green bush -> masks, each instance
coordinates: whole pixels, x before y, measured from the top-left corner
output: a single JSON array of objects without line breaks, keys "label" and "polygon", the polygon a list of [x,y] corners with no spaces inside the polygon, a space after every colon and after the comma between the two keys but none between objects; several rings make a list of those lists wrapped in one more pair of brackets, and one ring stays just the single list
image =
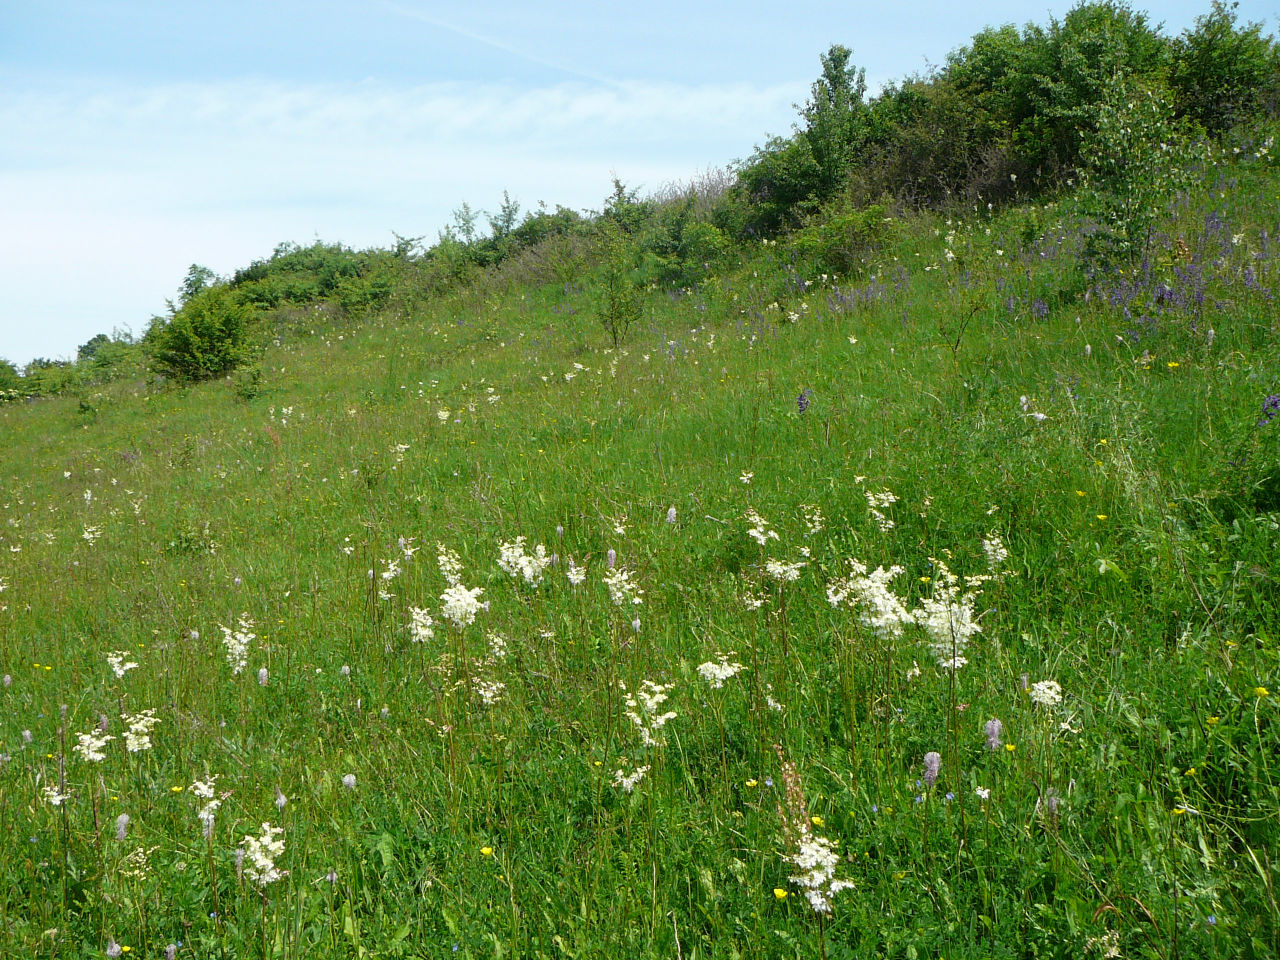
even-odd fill
[{"label": "green bush", "polygon": [[1275,94],[1280,61],[1274,39],[1262,36],[1260,23],[1236,28],[1235,5],[1215,0],[1210,13],[1197,19],[1193,30],[1186,31],[1176,44],[1174,61],[1169,78],[1179,113],[1202,124],[1208,131],[1216,133],[1273,105],[1267,102]]},{"label": "green bush", "polygon": [[194,382],[222,375],[238,366],[245,357],[250,310],[233,290],[225,286],[216,286],[197,293],[178,312],[168,319],[158,319],[147,335],[153,369],[164,375],[183,382]]},{"label": "green bush", "polygon": [[840,276],[857,275],[861,270],[866,256],[884,241],[888,234],[885,206],[876,204],[860,209],[835,210],[809,224],[791,236],[790,244],[798,259],[806,265],[810,274],[825,273]]}]

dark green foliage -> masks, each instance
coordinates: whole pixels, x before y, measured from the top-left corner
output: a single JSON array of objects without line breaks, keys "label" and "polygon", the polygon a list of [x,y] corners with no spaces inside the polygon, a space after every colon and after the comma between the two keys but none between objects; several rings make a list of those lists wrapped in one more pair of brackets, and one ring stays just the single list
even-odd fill
[{"label": "dark green foliage", "polygon": [[183,382],[201,381],[227,373],[245,359],[250,310],[233,289],[227,286],[216,286],[196,294],[176,314],[166,319],[158,318],[146,335],[153,368],[164,375]]},{"label": "dark green foliage", "polygon": [[1169,81],[1180,113],[1198,122],[1211,132],[1220,132],[1236,122],[1256,115],[1264,109],[1274,109],[1280,58],[1275,41],[1261,32],[1261,25],[1254,23],[1236,27],[1236,4],[1215,0],[1210,13],[1197,19],[1193,30],[1186,31],[1177,41]]},{"label": "dark green foliage", "polygon": [[823,273],[843,277],[855,276],[860,273],[866,257],[889,235],[885,208],[881,205],[872,205],[859,209],[845,207],[818,218],[794,234],[791,239],[792,248],[805,268],[804,274],[808,276]]},{"label": "dark green foliage", "polygon": [[811,96],[801,112],[805,125],[803,133],[817,170],[816,194],[820,197],[828,197],[840,187],[849,166],[866,136],[867,120],[865,71],[850,64],[851,50],[841,45],[833,45],[821,58],[822,73],[811,89]]},{"label": "dark green foliage", "polygon": [[606,221],[601,235],[600,252],[603,266],[599,287],[599,302],[596,310],[599,321],[609,335],[613,346],[617,348],[641,316],[642,308],[640,291],[634,275],[637,253],[635,245],[618,224]]}]

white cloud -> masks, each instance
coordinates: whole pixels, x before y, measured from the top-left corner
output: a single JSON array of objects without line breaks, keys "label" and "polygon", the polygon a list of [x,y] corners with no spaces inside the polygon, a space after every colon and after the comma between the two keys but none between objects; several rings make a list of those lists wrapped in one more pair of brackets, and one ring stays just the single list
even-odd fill
[{"label": "white cloud", "polygon": [[599,206],[615,172],[630,184],[650,188],[747,154],[768,130],[785,130],[805,92],[795,85],[564,84],[526,89],[498,85],[438,84],[409,87],[376,83],[336,86],[237,81],[14,91],[0,103],[0,126],[9,141],[0,153],[0,195],[6,196],[6,229],[0,236],[0,355],[22,362],[36,355],[67,356],[92,335],[123,325],[139,331],[175,288],[192,261],[225,273],[269,252],[282,239],[306,242],[315,236],[359,246],[389,244],[391,231],[432,235],[462,202],[493,209],[506,188],[528,208],[539,200],[580,208]]}]

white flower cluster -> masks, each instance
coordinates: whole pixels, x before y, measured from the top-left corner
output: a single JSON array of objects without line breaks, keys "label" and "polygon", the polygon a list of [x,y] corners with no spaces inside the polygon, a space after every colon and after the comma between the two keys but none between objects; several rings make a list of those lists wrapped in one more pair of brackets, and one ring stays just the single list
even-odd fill
[{"label": "white flower cluster", "polygon": [[638,730],[642,744],[647,747],[659,746],[665,743],[662,731],[668,721],[678,716],[674,711],[659,712],[661,705],[667,701],[670,685],[664,685],[645,680],[638,691],[634,693],[628,692],[624,684],[620,684],[624,692],[625,716],[631,720]]},{"label": "white flower cluster", "polygon": [[131,753],[143,752],[151,748],[150,732],[161,720],[154,716],[155,710],[149,709],[135,715],[124,714],[122,718],[127,727],[124,737],[127,751]]},{"label": "white flower cluster", "polygon": [[417,643],[428,642],[434,638],[434,629],[435,623],[428,610],[423,608],[410,607],[411,619],[409,627],[411,641]]},{"label": "white flower cluster", "polygon": [[1055,706],[1062,701],[1062,687],[1055,681],[1047,680],[1037,682],[1031,685],[1029,692],[1030,699],[1034,704],[1048,708]]},{"label": "white flower cluster", "polygon": [[761,546],[766,546],[770,539],[779,540],[779,534],[770,528],[769,523],[765,520],[752,508],[747,511],[746,518],[752,526],[747,530],[747,534]]},{"label": "white flower cluster", "polygon": [[623,769],[616,769],[612,783],[628,794],[632,793],[644,776],[650,769],[650,765],[644,765],[636,768],[631,774],[625,774]]},{"label": "white flower cluster", "polygon": [[832,898],[840,891],[855,886],[851,881],[836,878],[835,872],[840,860],[831,840],[808,831],[799,841],[798,850],[786,858],[801,871],[790,877],[791,882],[800,887],[815,912],[826,914],[832,911]]},{"label": "white flower cluster", "polygon": [[246,835],[241,844],[245,851],[246,866],[245,871],[252,882],[264,886],[280,879],[287,873],[277,867],[275,861],[284,852],[285,844],[282,838],[283,828],[273,826],[268,822],[263,822],[261,836]]},{"label": "white flower cluster", "polygon": [[851,570],[849,577],[832,581],[827,588],[827,599],[834,607],[849,601],[857,608],[860,621],[882,640],[888,640],[901,636],[906,625],[915,621],[889,586],[890,582],[902,572],[902,567],[894,565],[887,569],[880,565],[869,574],[865,565],[852,558],[849,562]]},{"label": "white flower cluster", "polygon": [[765,566],[765,572],[771,578],[783,582],[796,582],[799,578],[801,569],[808,564],[804,561],[789,563],[773,559],[767,559]]},{"label": "white flower cluster", "polygon": [[803,514],[806,530],[805,537],[813,536],[821,532],[824,528],[824,518],[820,510],[816,505],[805,504],[800,506]]},{"label": "white flower cluster", "polygon": [[129,655],[128,651],[116,651],[107,654],[106,658],[113,672],[117,678],[123,678],[128,671],[138,668],[140,664],[126,659]]},{"label": "white flower cluster", "polygon": [[241,673],[247,664],[247,656],[249,644],[257,637],[253,632],[254,622],[245,614],[240,615],[236,630],[219,624],[224,636],[223,641],[227,660],[235,675]]},{"label": "white flower cluster", "polygon": [[473,681],[473,686],[485,707],[493,706],[501,700],[506,689],[506,685],[499,681],[476,677]]},{"label": "white flower cluster", "polygon": [[586,580],[586,571],[585,567],[577,566],[572,558],[569,557],[566,575],[569,582],[572,586],[579,586]]},{"label": "white flower cluster", "polygon": [[69,798],[68,794],[60,792],[57,786],[51,783],[46,783],[42,789],[43,796],[46,802],[55,807],[59,807]]},{"label": "white flower cluster", "polygon": [[990,571],[994,574],[998,572],[1010,554],[998,533],[992,533],[989,538],[983,539],[982,546]]},{"label": "white flower cluster", "polygon": [[983,578],[969,578],[963,593],[960,581],[941,560],[934,560],[938,576],[933,580],[933,596],[922,599],[920,607],[914,613],[915,620],[925,631],[930,639],[930,648],[939,666],[947,669],[958,670],[969,662],[963,654],[971,638],[982,630],[974,614],[973,604],[977,595],[974,583],[981,583]]},{"label": "white flower cluster", "polygon": [[99,730],[87,733],[77,734],[78,744],[72,748],[86,761],[91,762],[99,762],[105,759],[104,749],[106,744],[116,738]]},{"label": "white flower cluster", "polygon": [[216,795],[215,788],[216,776],[212,776],[207,780],[203,781],[199,780],[194,781],[189,788],[190,792],[199,800],[205,801],[197,811],[197,818],[202,822],[204,838],[211,838],[217,811],[222,803],[222,799]]},{"label": "white flower cluster", "polygon": [[484,588],[467,588],[456,582],[441,595],[442,605],[442,615],[460,629],[473,623],[482,605],[479,598]]},{"label": "white flower cluster", "polygon": [[878,492],[866,491],[865,495],[869,511],[882,532],[887,532],[893,529],[896,525],[895,521],[886,516],[884,512],[889,506],[898,501],[898,497],[887,489]]},{"label": "white flower cluster", "polygon": [[704,662],[697,667],[697,671],[710,685],[714,689],[722,688],[727,680],[731,679],[745,668],[741,663],[729,661],[729,657],[734,656],[731,650],[728,654],[717,653],[717,661]]},{"label": "white flower cluster", "polygon": [[462,564],[457,554],[445,547],[442,543],[438,543],[438,549],[437,562],[440,572],[451,586],[458,586],[461,582]]},{"label": "white flower cluster", "polygon": [[538,544],[531,555],[525,552],[525,536],[518,536],[514,541],[499,543],[500,554],[499,565],[503,571],[513,578],[523,578],[525,582],[531,586],[538,586],[542,581],[544,572],[551,562],[551,558],[544,545]]},{"label": "white flower cluster", "polygon": [[623,568],[615,568],[604,575],[603,579],[608,589],[612,603],[617,606],[623,606],[629,603],[635,605],[642,604],[643,590],[631,580],[631,572]]}]

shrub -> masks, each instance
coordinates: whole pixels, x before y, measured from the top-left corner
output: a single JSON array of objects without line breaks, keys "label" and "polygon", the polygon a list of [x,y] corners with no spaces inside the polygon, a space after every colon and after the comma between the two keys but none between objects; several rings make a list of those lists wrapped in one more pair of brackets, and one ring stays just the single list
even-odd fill
[{"label": "shrub", "polygon": [[810,273],[825,273],[843,276],[855,275],[860,272],[865,257],[887,237],[886,209],[877,204],[860,209],[833,210],[824,217],[815,220],[793,235],[790,242],[798,258],[806,264]]},{"label": "shrub", "polygon": [[1210,13],[1196,19],[1194,30],[1187,30],[1176,43],[1174,60],[1169,78],[1179,113],[1202,124],[1210,132],[1220,132],[1239,120],[1247,119],[1269,105],[1266,101],[1274,92],[1280,61],[1274,39],[1262,36],[1260,23],[1237,29],[1235,7],[1216,0]]},{"label": "shrub", "polygon": [[157,372],[184,382],[204,380],[227,373],[244,360],[250,311],[233,290],[225,286],[216,286],[197,293],[171,318],[157,320],[147,334],[152,366]]},{"label": "shrub", "polygon": [[602,224],[601,250],[603,269],[600,285],[600,299],[596,313],[601,324],[610,335],[613,346],[617,348],[630,329],[640,318],[642,310],[640,292],[633,275],[637,256],[635,246],[618,225],[609,220]]}]

